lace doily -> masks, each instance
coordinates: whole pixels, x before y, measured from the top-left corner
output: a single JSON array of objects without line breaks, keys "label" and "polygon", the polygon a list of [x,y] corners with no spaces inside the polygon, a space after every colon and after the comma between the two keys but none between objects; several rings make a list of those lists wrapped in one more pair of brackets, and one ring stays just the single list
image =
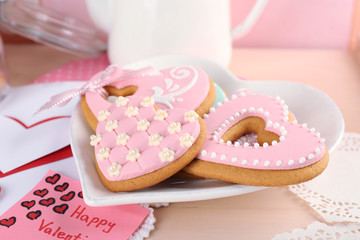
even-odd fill
[{"label": "lace doily", "polygon": [[339,145],[330,155],[329,165],[321,175],[311,181],[297,185],[288,186],[291,191],[304,200],[320,215],[328,222],[360,222],[360,192],[359,188],[360,176],[359,172],[360,166],[360,134],[354,133],[345,133]]},{"label": "lace doily", "polygon": [[130,240],[142,240],[145,238],[149,237],[150,232],[153,230],[154,230],[154,224],[156,221],[155,217],[154,216],[154,212],[153,208],[150,207],[149,204],[138,204],[141,206],[150,210],[150,212],[148,216],[144,221],[139,228],[129,239]]},{"label": "lace doily", "polygon": [[336,224],[332,226],[316,221],[308,225],[306,229],[299,228],[295,229],[290,233],[287,232],[275,235],[272,240],[328,240],[349,240],[360,239],[360,224],[354,224],[356,223],[348,224]]}]

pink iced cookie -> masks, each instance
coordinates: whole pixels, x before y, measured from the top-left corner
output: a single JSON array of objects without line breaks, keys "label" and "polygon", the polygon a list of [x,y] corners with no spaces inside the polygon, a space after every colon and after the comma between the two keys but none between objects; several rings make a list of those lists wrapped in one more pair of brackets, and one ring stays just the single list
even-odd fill
[{"label": "pink iced cookie", "polygon": [[[205,143],[197,157],[198,160],[194,161],[184,169],[188,173],[202,177],[219,179],[241,184],[267,186],[279,186],[293,184],[310,180],[322,172],[328,164],[328,152],[320,133],[306,127],[306,124],[301,125],[292,120],[292,115],[282,99],[258,94],[252,94],[246,91],[240,91],[226,100],[215,109],[210,109],[209,115],[204,115],[204,120],[207,126],[207,135]],[[247,142],[240,144],[236,139],[249,132],[257,132],[259,142],[252,145]]]},{"label": "pink iced cookie", "polygon": [[[156,106],[162,109],[180,108],[193,109],[201,116],[209,111],[215,100],[216,94],[214,85],[205,72],[196,66],[185,66],[181,67],[174,67],[158,71],[152,68],[152,71],[156,71],[160,73],[138,78],[131,78],[114,82],[107,87],[106,88],[110,94],[119,95],[123,96],[132,94],[140,96],[149,96],[153,98]],[[122,69],[123,72],[130,71]]]},{"label": "pink iced cookie", "polygon": [[118,97],[113,104],[105,100],[96,92],[86,92],[86,100],[98,121],[95,135],[90,136],[91,143],[95,149],[95,162],[100,178],[106,187],[112,191],[131,191],[151,186],[173,175],[193,160],[198,153],[205,140],[206,134],[206,128],[203,121],[194,110],[170,109],[164,110],[154,107],[154,99],[150,97],[131,96],[127,97]]}]

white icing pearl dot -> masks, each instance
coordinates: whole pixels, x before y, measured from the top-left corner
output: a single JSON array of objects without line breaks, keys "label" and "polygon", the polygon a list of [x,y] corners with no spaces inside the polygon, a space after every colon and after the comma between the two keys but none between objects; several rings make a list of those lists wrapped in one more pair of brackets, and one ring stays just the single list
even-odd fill
[{"label": "white icing pearl dot", "polygon": [[284,136],[280,136],[279,140],[282,141],[286,140],[285,139],[285,137]]},{"label": "white icing pearl dot", "polygon": [[171,134],[175,134],[180,132],[181,130],[181,124],[178,122],[171,122],[168,127],[168,129],[167,127],[169,133]]},{"label": "white icing pearl dot", "polygon": [[276,166],[280,166],[282,163],[279,159],[276,163]]},{"label": "white icing pearl dot", "polygon": [[217,103],[217,107],[219,107],[223,104],[220,102],[219,102]]},{"label": "white icing pearl dot", "polygon": [[166,162],[168,161],[170,162],[174,160],[175,152],[167,148],[164,148],[159,154],[160,159],[162,162]]},{"label": "white icing pearl dot", "polygon": [[138,115],[138,107],[134,106],[131,106],[127,108],[125,112],[125,115],[129,117],[136,117],[134,116]]},{"label": "white icing pearl dot", "polygon": [[94,146],[98,145],[98,144],[102,139],[100,134],[95,134],[97,135],[91,135],[90,138],[90,145]]},{"label": "white icing pearl dot", "polygon": [[227,125],[229,124],[229,120],[225,120],[224,122],[226,126]]},{"label": "white icing pearl dot", "polygon": [[323,138],[321,138],[320,142],[323,143],[325,143],[325,139]]},{"label": "white icing pearl dot", "polygon": [[150,122],[146,119],[142,119],[138,121],[137,126],[137,130],[140,131],[146,131],[150,125]]},{"label": "white icing pearl dot", "polygon": [[242,165],[246,165],[248,163],[247,160],[242,160]]},{"label": "white icing pearl dot", "polygon": [[311,132],[315,132],[315,128],[311,128],[310,131]]},{"label": "white icing pearl dot", "polygon": [[106,122],[105,129],[106,131],[111,132],[118,127],[118,121],[116,120],[110,120]]},{"label": "white icing pearl dot", "polygon": [[221,139],[219,141],[221,144],[225,142],[223,141],[225,140]]},{"label": "white icing pearl dot", "polygon": [[267,117],[271,114],[267,111],[263,113],[265,114],[264,115]]},{"label": "white icing pearl dot", "polygon": [[277,145],[277,141],[273,140],[275,141],[271,141],[273,142],[271,143],[273,147],[274,146]]},{"label": "white icing pearl dot", "polygon": [[255,108],[254,107],[250,107],[249,110],[249,112],[254,112],[255,110]]},{"label": "white icing pearl dot", "polygon": [[301,157],[299,160],[300,163],[303,163],[307,160],[303,157]]},{"label": "white icing pearl dot", "polygon": [[129,139],[130,139],[130,135],[129,137],[126,133],[119,133],[121,134],[117,135],[116,140],[116,144],[119,145],[126,145]]},{"label": "white icing pearl dot", "polygon": [[204,156],[208,153],[207,152],[206,150],[202,150],[201,153],[202,156]]},{"label": "white icing pearl dot", "polygon": [[131,161],[129,162],[134,162],[141,156],[139,150],[135,148],[136,149],[133,149],[129,150],[126,156],[126,160]]},{"label": "white icing pearl dot", "polygon": [[237,95],[233,94],[231,97],[231,99],[236,99],[237,97]]},{"label": "white icing pearl dot", "polygon": [[222,154],[220,158],[221,160],[225,160],[226,159],[226,155]]},{"label": "white icing pearl dot", "polygon": [[241,109],[241,114],[243,114],[247,112],[247,110],[245,109]]},{"label": "white icing pearl dot", "polygon": [[211,153],[211,158],[215,158],[216,157],[216,153],[214,152]]},{"label": "white icing pearl dot", "polygon": [[320,152],[320,148],[318,146],[315,150],[316,154],[319,154]]},{"label": "white icing pearl dot", "polygon": [[239,93],[239,96],[246,96],[246,93],[242,91]]},{"label": "white icing pearl dot", "polygon": [[116,100],[115,102],[117,107],[124,106],[126,106],[128,104],[129,100],[130,99],[120,96],[116,99]]},{"label": "white icing pearl dot", "polygon": [[232,115],[229,119],[229,121],[233,121],[234,119],[234,117]]},{"label": "white icing pearl dot", "polygon": [[279,123],[278,124],[277,122],[273,124],[273,126],[274,128],[278,128],[280,126]]},{"label": "white icing pearl dot", "polygon": [[253,161],[253,165],[255,166],[259,164],[259,159],[258,161],[257,159]]},{"label": "white icing pearl dot", "polygon": [[261,145],[259,143],[255,143],[254,146],[256,148],[257,148]]},{"label": "white icing pearl dot", "polygon": [[204,119],[208,118],[208,114],[204,114],[203,117]]},{"label": "white icing pearl dot", "polygon": [[122,167],[122,166],[114,162],[113,164],[112,162],[112,165],[108,167],[108,172],[111,177],[118,177],[120,175],[120,171]]},{"label": "white icing pearl dot", "polygon": [[266,161],[264,164],[264,166],[268,167],[270,165],[270,161]]},{"label": "white icing pearl dot", "polygon": [[110,114],[111,113],[107,110],[100,110],[98,113],[98,118],[97,116],[98,121],[103,121],[107,119],[107,118]]},{"label": "white icing pearl dot", "polygon": [[237,159],[238,158],[235,157],[231,158],[231,161],[235,163],[236,161],[237,163]]},{"label": "white icing pearl dot", "polygon": [[265,148],[269,146],[270,145],[266,142],[264,142],[262,146]]},{"label": "white icing pearl dot", "polygon": [[235,144],[235,148],[236,147],[240,146],[240,143],[239,142],[235,142],[234,146]]},{"label": "white icing pearl dot", "polygon": [[306,122],[305,124],[304,122],[302,125],[303,128],[306,128],[307,126]]},{"label": "white icing pearl dot", "polygon": [[225,143],[229,146],[233,144],[232,143],[231,141],[227,141],[227,143]]},{"label": "white icing pearl dot", "polygon": [[265,112],[264,111],[263,108],[258,108],[258,112],[261,113]]},{"label": "white icing pearl dot", "polygon": [[314,158],[314,154],[309,154],[308,156],[308,160],[309,158],[310,160]]},{"label": "white icing pearl dot", "polygon": [[272,121],[270,120],[267,122],[267,126],[271,126],[272,125]]},{"label": "white icing pearl dot", "polygon": [[288,162],[288,166],[289,164],[290,166],[294,164],[294,160],[289,160]]},{"label": "white icing pearl dot", "polygon": [[189,147],[193,144],[194,140],[194,137],[189,134],[190,133],[185,133],[184,135],[180,137],[180,143],[181,147]]},{"label": "white icing pearl dot", "polygon": [[106,147],[107,148],[103,148],[99,149],[99,150],[97,154],[97,159],[101,161],[103,161],[105,159],[109,158],[110,152],[110,148]]},{"label": "white icing pearl dot", "polygon": [[215,110],[214,106],[213,108],[212,106],[210,109],[210,112],[214,112]]},{"label": "white icing pearl dot", "polygon": [[184,120],[188,122],[194,122],[198,119],[198,115],[195,111],[191,110],[191,111],[186,112],[184,116]]},{"label": "white icing pearl dot", "polygon": [[167,112],[164,110],[161,109],[157,110],[155,115],[154,118],[156,120],[161,121],[167,118],[168,116]]},{"label": "white icing pearl dot", "polygon": [[145,107],[149,107],[154,105],[155,101],[152,97],[149,97],[147,96],[143,98],[140,104],[141,104],[141,106]]},{"label": "white icing pearl dot", "polygon": [[158,133],[156,133],[149,136],[149,146],[159,146],[161,143],[164,137],[163,137]]},{"label": "white icing pearl dot", "polygon": [[244,142],[244,147],[248,147],[249,145],[249,143],[248,142]]},{"label": "white icing pearl dot", "polygon": [[234,115],[235,117],[239,117],[240,115],[239,111],[238,113],[237,111]]}]

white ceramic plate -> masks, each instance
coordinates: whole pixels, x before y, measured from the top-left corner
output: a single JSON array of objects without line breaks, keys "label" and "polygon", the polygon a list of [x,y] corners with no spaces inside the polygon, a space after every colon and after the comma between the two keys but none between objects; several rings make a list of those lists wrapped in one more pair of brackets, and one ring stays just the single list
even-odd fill
[{"label": "white ceramic plate", "polygon": [[[125,192],[115,193],[111,192],[105,188],[98,177],[94,162],[93,148],[89,144],[89,136],[94,133],[88,126],[83,115],[79,104],[72,115],[70,135],[72,150],[75,158],[83,190],[84,201],[91,206],[103,206],[138,203],[173,202],[192,201],[219,198],[243,194],[263,189],[262,187],[258,187],[234,184],[216,180],[192,179],[186,179],[172,178],[156,185],[148,188],[131,192]],[[324,93],[316,89],[299,83],[280,81],[240,81],[227,70],[213,62],[199,58],[183,56],[160,56],[147,59],[125,66],[126,68],[135,69],[147,66],[151,66],[161,69],[173,66],[182,65],[195,65],[205,70],[211,79],[221,87],[229,94],[239,88],[247,88],[253,92],[258,93],[264,93],[273,96],[279,95],[283,98],[300,123],[307,123],[309,127],[313,127],[317,129],[326,140],[327,147],[331,153],[341,138],[344,131],[344,124],[342,115],[335,103]]]}]

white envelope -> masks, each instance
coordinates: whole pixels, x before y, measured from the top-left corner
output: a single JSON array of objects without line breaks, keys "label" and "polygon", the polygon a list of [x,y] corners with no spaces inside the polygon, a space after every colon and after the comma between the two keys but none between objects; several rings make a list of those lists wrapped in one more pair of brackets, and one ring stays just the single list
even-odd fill
[{"label": "white envelope", "polygon": [[43,111],[36,115],[34,113],[53,96],[62,92],[84,85],[84,82],[64,82],[37,84],[11,88],[8,94],[0,104],[0,151],[1,155],[0,160],[0,171],[5,173],[32,161],[69,145],[69,130],[70,116],[79,98],[77,97],[71,100],[68,104],[63,107],[58,107],[48,110]]}]

